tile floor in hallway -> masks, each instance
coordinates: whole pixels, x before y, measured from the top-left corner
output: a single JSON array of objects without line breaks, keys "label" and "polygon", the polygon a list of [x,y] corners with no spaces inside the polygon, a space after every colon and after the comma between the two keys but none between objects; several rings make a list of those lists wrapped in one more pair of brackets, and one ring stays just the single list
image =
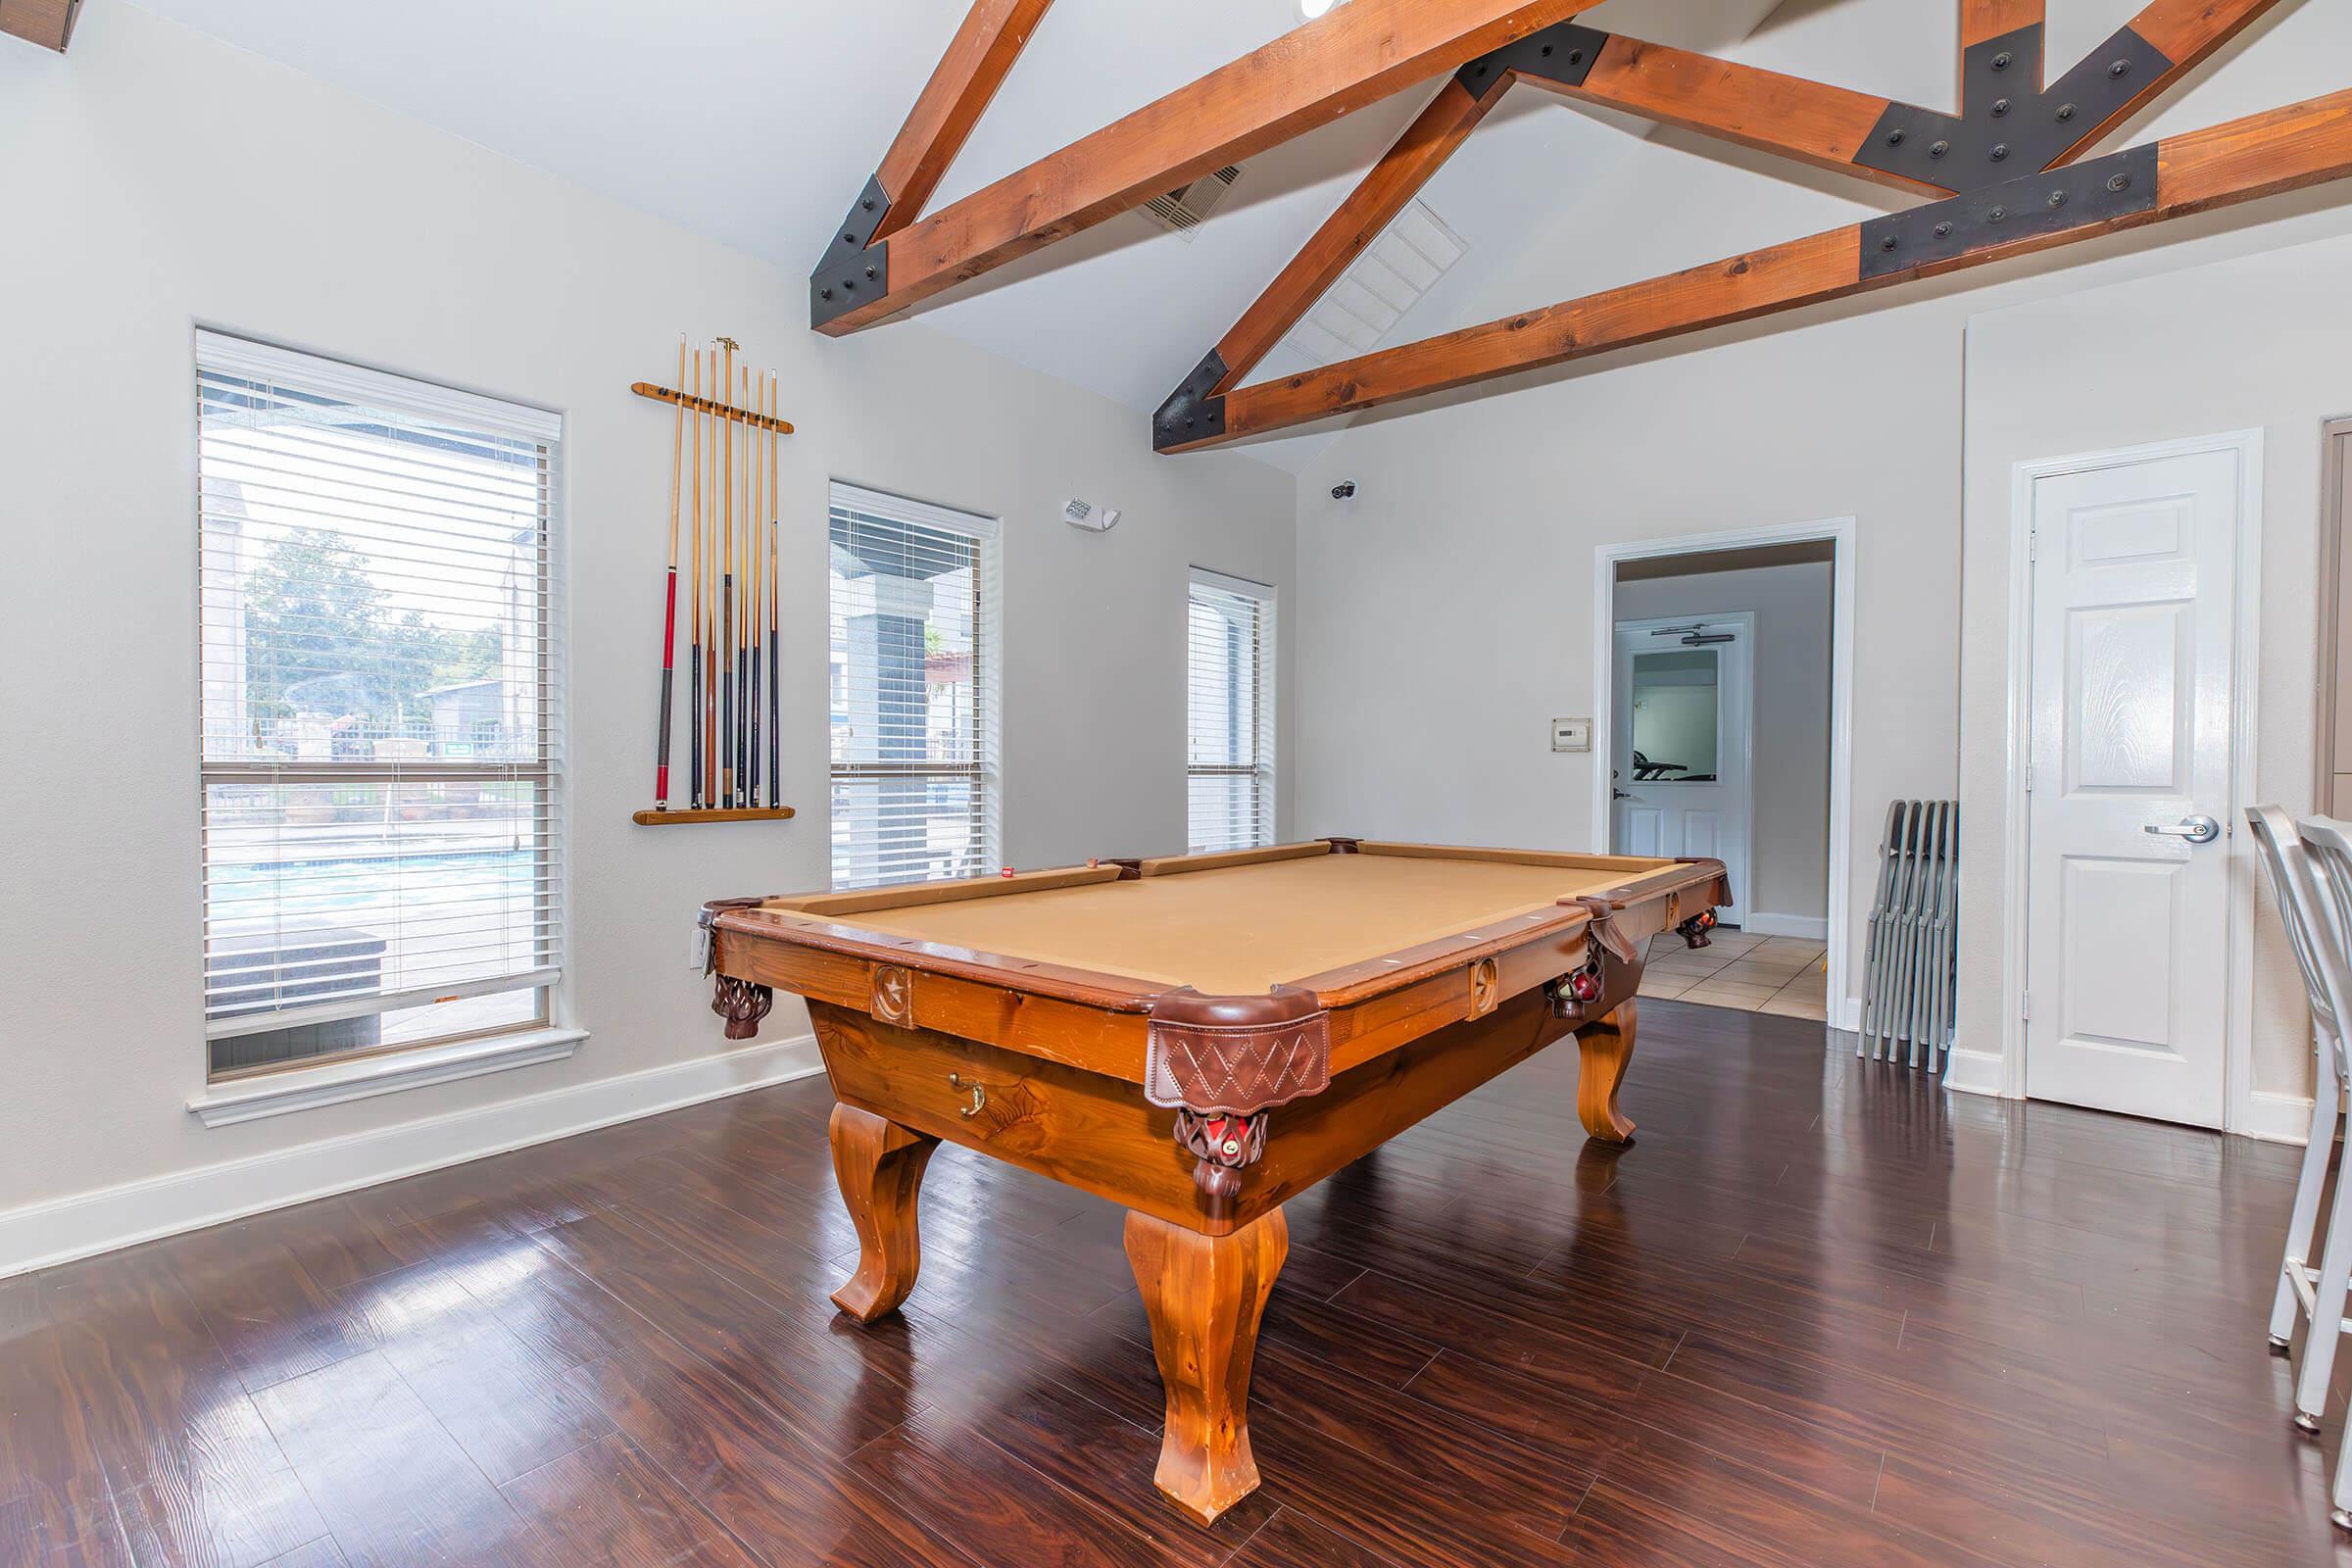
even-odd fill
[{"label": "tile floor in hallway", "polygon": [[1650,945],[1638,994],[1642,997],[1668,999],[1741,1010],[1826,1021],[1826,948],[1823,943],[1802,939],[1761,936],[1727,927],[1712,932],[1710,946],[1692,951],[1673,932],[1660,933]]}]

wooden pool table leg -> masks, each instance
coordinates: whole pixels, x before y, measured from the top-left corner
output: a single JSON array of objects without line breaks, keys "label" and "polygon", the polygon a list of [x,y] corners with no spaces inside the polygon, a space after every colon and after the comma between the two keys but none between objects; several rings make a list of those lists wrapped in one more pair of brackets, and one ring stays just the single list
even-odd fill
[{"label": "wooden pool table leg", "polygon": [[838,1185],[862,1245],[857,1273],[831,1297],[836,1305],[861,1322],[870,1322],[896,1309],[914,1288],[920,1262],[917,1199],[924,1170],[939,1140],[846,1103],[836,1103],[830,1117],[829,1136]]},{"label": "wooden pool table leg", "polygon": [[1637,1000],[1629,996],[1610,1013],[1578,1031],[1577,1040],[1581,1060],[1577,1113],[1591,1138],[1612,1143],[1629,1143],[1636,1126],[1618,1107],[1618,1091],[1634,1051],[1637,1020]]},{"label": "wooden pool table leg", "polygon": [[1287,1221],[1279,1206],[1225,1237],[1210,1237],[1133,1210],[1126,1217],[1125,1246],[1151,1320],[1154,1351],[1165,1393],[1167,1425],[1154,1480],[1160,1491],[1192,1517],[1206,1525],[1257,1488],[1259,1481],[1247,1428],[1247,1401],[1255,1341],[1266,1300],[1288,1250]]}]

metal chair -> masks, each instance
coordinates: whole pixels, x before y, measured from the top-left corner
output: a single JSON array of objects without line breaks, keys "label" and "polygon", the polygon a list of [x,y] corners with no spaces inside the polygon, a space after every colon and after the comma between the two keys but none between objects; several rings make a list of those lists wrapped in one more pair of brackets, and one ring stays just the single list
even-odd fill
[{"label": "metal chair", "polygon": [[[2317,1076],[2312,1122],[2289,1223],[2270,1327],[2270,1345],[2276,1352],[2287,1349],[2298,1313],[2311,1322],[2296,1381],[2294,1424],[2305,1432],[2319,1432],[2337,1342],[2348,1327],[2344,1314],[2352,1274],[2352,1203],[2336,1201],[2323,1231],[2320,1221],[2321,1198],[2340,1120],[2348,1061],[2340,1020],[2352,1014],[2352,958],[2343,934],[2352,930],[2352,840],[2334,820],[2315,817],[2296,825],[2278,808],[2256,807],[2248,811],[2249,824],[2264,858],[2306,990],[2314,1024]],[[2352,1515],[2338,1509],[2338,1522],[2352,1528]]]}]

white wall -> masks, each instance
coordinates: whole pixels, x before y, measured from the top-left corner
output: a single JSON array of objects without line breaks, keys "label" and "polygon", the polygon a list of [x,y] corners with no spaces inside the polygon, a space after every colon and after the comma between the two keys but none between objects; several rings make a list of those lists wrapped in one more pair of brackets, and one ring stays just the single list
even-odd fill
[{"label": "white wall", "polygon": [[1615,590],[1615,614],[1621,620],[1709,615],[1748,611],[1756,615],[1752,655],[1752,819],[1749,825],[1749,887],[1739,892],[1749,914],[1817,922],[1826,919],[1832,601],[1832,567],[1820,563],[1689,574],[1620,583]]},{"label": "white wall", "polygon": [[[0,854],[0,1272],[29,1259],[8,1254],[11,1211],[112,1186],[273,1155],[317,1140],[365,1139],[341,1156],[258,1165],[235,1189],[259,1201],[285,1180],[361,1179],[389,1147],[384,1130],[619,1080],[597,1103],[627,1108],[629,1074],[708,1057],[724,1044],[686,957],[692,914],[705,898],[822,886],[827,877],[824,517],[833,476],[1004,517],[1006,854],[1018,865],[1183,848],[1183,636],[1187,566],[1196,563],[1282,587],[1292,626],[1294,480],[1246,455],[1173,464],[1152,457],[1141,416],[912,324],[831,342],[807,331],[804,280],[128,6],[90,7],[70,58],[0,47],[0,798],[12,803]],[[202,323],[556,409],[564,413],[571,645],[572,956],[561,1012],[594,1034],[571,1060],[208,1132],[183,1107],[204,1082],[198,921],[192,333]],[[785,447],[785,799],[803,813],[791,823],[644,830],[627,818],[647,798],[671,420],[627,385],[664,377],[678,334],[729,334],[781,371],[785,412],[800,427]],[[1082,534],[1054,516],[1071,493],[1123,508],[1117,531]],[[806,1018],[782,998],[767,1038],[799,1035]]]},{"label": "white wall", "polygon": [[[2334,237],[1984,314],[1968,330],[1967,559],[1961,789],[1964,816],[2000,821],[2006,796],[2011,472],[2017,463],[2163,440],[2256,428],[2263,430],[2256,798],[2301,814],[2314,808],[2322,423],[2352,412],[2352,237]],[[2262,890],[2255,952],[2253,1085],[2258,1094],[2308,1097],[2313,1060],[2302,988],[2250,843],[2238,834],[2231,851]],[[1965,841],[1962,878],[1980,917],[1963,922],[1960,956],[1964,1029],[1971,1049],[1997,1054],[2002,1040],[1984,1000],[1998,997],[2003,946],[1996,911],[2004,873],[2001,836],[1985,832]],[[2286,1109],[2257,1106],[2293,1134],[2301,1127]]]},{"label": "white wall", "polygon": [[[1302,463],[1299,520],[1298,821],[1302,830],[1588,848],[1590,759],[1548,752],[1548,717],[1591,712],[1594,679],[1586,611],[1595,545],[1852,514],[1858,520],[1848,971],[1855,976],[1886,802],[1956,794],[1960,778],[1963,339],[1971,315],[2352,228],[2352,195],[2338,184],[1636,351],[1507,379],[1361,416]],[[1449,273],[1405,324],[1417,336],[1840,224],[1879,210],[1854,183],[1663,131],[1592,177],[1577,169],[1544,189],[1550,222],[1499,270]],[[2110,143],[2133,143],[2338,89],[2352,43],[2352,7],[2310,4],[2265,17]],[[1936,103],[1950,97],[1952,33],[1924,25],[1916,0],[1858,0],[1775,21],[1733,53],[1756,65]],[[2130,0],[2095,0],[2054,20],[2050,56],[2059,66],[2130,17]],[[1998,920],[1997,897],[1964,885],[1963,921]],[[1963,987],[1962,1034],[1983,1032],[1982,994]],[[2142,389],[2153,399],[2183,378],[2157,362]],[[1353,502],[1326,499],[1341,478],[1359,481]],[[2293,333],[2278,351],[2319,356]]]}]

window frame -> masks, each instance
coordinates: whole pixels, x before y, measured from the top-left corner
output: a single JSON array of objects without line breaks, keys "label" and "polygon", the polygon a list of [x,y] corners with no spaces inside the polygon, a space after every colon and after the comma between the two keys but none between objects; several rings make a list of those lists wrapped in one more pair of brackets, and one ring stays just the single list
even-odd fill
[{"label": "window frame", "polygon": [[[1211,853],[1266,847],[1282,843],[1280,832],[1276,733],[1275,651],[1279,598],[1278,587],[1194,564],[1187,570],[1185,662],[1186,842],[1188,853]],[[1197,683],[1190,620],[1200,589],[1251,601],[1256,606],[1250,653],[1255,700],[1250,729],[1255,751],[1249,762],[1198,764],[1191,757],[1192,726],[1191,698]],[[1198,843],[1191,800],[1191,780],[1204,777],[1252,779],[1258,836],[1252,843],[1225,843],[1204,848]]]},{"label": "window frame", "polygon": [[[444,1053],[470,1043],[554,1030],[568,957],[567,624],[564,553],[564,418],[555,412],[242,336],[198,328],[190,382],[198,396],[191,466],[196,516],[197,794],[200,952],[207,960],[200,982],[200,1012],[205,1013],[206,1083],[218,1086],[416,1053]],[[403,416],[445,420],[475,435],[532,442],[538,449],[538,530],[532,578],[537,587],[531,667],[536,687],[535,743],[530,760],[482,761],[468,759],[335,760],[296,762],[216,760],[208,666],[215,636],[206,591],[205,386],[208,376],[274,382],[309,396],[376,405]],[[529,819],[542,829],[533,877],[548,890],[539,939],[544,962],[501,975],[435,983],[217,1018],[210,1016],[212,915],[209,906],[213,861],[208,814],[213,789],[223,784],[396,786],[451,783],[529,784],[542,804]],[[392,1013],[451,1000],[525,992],[533,998],[527,1017],[281,1060],[216,1069],[212,1048],[220,1041]]]},{"label": "window frame", "polygon": [[[835,478],[829,483],[825,542],[827,553],[827,661],[832,657],[831,630],[836,611],[830,558],[834,514],[844,510],[905,525],[959,535],[973,541],[971,612],[973,684],[972,752],[969,761],[837,761],[832,759],[835,728],[831,673],[828,667],[827,778],[828,812],[836,786],[897,779],[960,780],[969,788],[967,818],[974,848],[973,876],[999,864],[1002,855],[1001,717],[1003,706],[1002,520],[991,514],[934,504]],[[834,892],[912,885],[924,878],[876,879],[849,878],[828,827],[828,881]]]}]

